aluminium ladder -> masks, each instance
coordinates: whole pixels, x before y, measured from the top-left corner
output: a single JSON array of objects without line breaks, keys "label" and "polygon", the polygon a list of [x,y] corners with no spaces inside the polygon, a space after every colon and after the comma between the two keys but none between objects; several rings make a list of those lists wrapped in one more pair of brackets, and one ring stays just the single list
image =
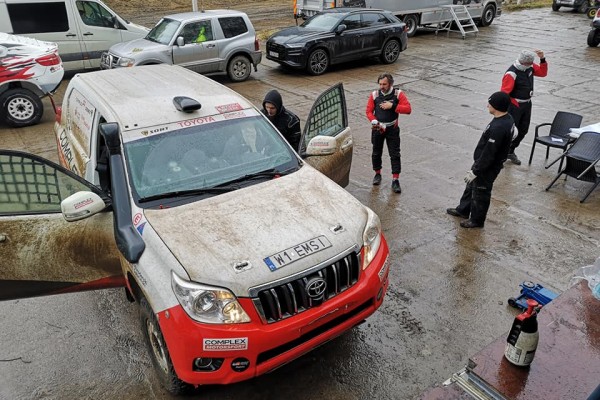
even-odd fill
[{"label": "aluminium ladder", "polygon": [[[435,33],[437,34],[440,31],[446,31],[448,36],[450,32],[459,32],[464,40],[467,34],[478,34],[478,29],[466,6],[464,5],[443,5],[445,6],[440,6],[442,9]],[[453,22],[457,26],[453,29]]]}]

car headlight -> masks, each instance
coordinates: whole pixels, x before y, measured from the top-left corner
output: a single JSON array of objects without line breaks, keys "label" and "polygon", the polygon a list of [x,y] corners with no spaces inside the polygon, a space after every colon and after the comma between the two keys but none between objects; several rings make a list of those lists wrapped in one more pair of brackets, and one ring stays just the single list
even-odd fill
[{"label": "car headlight", "polygon": [[134,65],[135,60],[131,58],[123,57],[121,57],[118,62],[118,65],[121,67],[130,67]]},{"label": "car headlight", "polygon": [[371,210],[367,208],[368,214],[367,224],[363,233],[362,267],[363,270],[368,267],[374,258],[378,251],[381,243],[381,225],[379,217]]},{"label": "car headlight", "polygon": [[290,43],[285,45],[290,48],[295,49],[303,48],[305,45],[305,43]]},{"label": "car headlight", "polygon": [[224,324],[247,323],[250,319],[237,300],[234,294],[227,289],[214,287],[200,284],[186,280],[180,277],[172,271],[172,289],[179,302],[189,316],[196,321],[205,323]]}]

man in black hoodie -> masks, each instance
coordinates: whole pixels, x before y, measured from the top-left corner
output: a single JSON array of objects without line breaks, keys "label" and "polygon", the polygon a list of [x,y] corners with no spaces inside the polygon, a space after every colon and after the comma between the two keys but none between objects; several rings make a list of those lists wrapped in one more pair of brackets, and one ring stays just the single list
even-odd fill
[{"label": "man in black hoodie", "polygon": [[262,111],[273,124],[296,151],[299,151],[299,147],[301,136],[300,121],[297,115],[290,111],[285,109],[283,105],[281,94],[276,90],[271,90],[266,95],[262,103],[263,107]]}]

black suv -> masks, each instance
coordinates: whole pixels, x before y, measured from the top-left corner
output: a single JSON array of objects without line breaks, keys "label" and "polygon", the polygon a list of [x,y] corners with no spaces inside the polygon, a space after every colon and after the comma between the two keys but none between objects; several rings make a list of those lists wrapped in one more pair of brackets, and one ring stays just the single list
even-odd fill
[{"label": "black suv", "polygon": [[287,28],[272,35],[268,40],[266,46],[266,55],[268,59],[293,68],[304,69],[312,75],[319,75],[325,72],[330,65],[368,57],[379,57],[381,61],[386,64],[394,63],[398,58],[400,53],[407,48],[407,36],[405,24],[388,11],[374,9],[336,8],[319,12],[299,26]]},{"label": "black suv", "polygon": [[594,0],[553,0],[552,7],[552,11],[558,11],[562,7],[568,7],[572,8],[577,11],[582,12],[587,12],[588,8],[594,6],[595,2]]}]

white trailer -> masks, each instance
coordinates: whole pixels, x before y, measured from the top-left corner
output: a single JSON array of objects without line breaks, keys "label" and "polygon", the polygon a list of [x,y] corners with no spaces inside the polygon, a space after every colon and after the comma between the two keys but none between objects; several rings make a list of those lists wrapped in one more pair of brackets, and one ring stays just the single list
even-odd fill
[{"label": "white trailer", "polygon": [[425,27],[451,21],[452,17],[442,6],[457,5],[465,5],[474,21],[483,26],[489,26],[495,17],[500,16],[501,12],[501,1],[493,0],[294,0],[294,17],[305,19],[325,9],[337,7],[351,7],[374,8],[388,10],[392,12],[407,24],[408,36],[414,36],[418,27]]}]

